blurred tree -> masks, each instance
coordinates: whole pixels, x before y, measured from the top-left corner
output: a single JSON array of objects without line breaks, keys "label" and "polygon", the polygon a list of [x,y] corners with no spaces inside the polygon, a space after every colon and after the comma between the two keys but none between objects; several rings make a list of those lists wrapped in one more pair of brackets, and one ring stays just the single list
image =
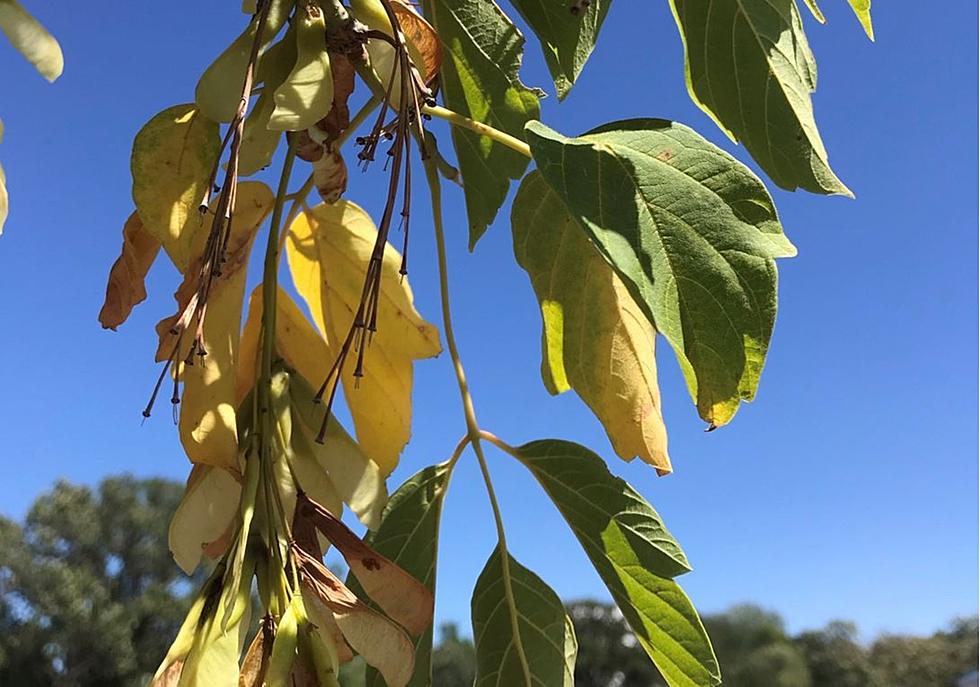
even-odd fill
[{"label": "blurred tree", "polygon": [[857,642],[857,628],[853,623],[838,621],[834,621],[823,630],[803,632],[794,640],[802,652],[810,669],[813,687],[879,687],[879,682],[866,652]]},{"label": "blurred tree", "polygon": [[954,685],[957,678],[967,672],[976,668],[978,648],[977,621],[975,617],[971,619],[955,621],[948,632],[938,632],[929,638],[891,635],[880,637],[874,643],[870,651],[870,660],[881,684],[890,687],[918,687],[922,685]]},{"label": "blurred tree", "polygon": [[0,684],[11,687],[124,687],[142,685],[155,670],[185,614],[192,584],[173,563],[166,543],[169,518],[181,497],[182,487],[170,481],[123,477],[104,480],[97,491],[61,482],[35,502],[22,526],[0,517]]},{"label": "blurred tree", "polygon": [[575,687],[660,687],[666,684],[635,638],[618,608],[613,604],[590,601],[580,601],[567,604],[567,611],[574,625],[579,645],[579,650],[575,668]]},{"label": "blurred tree", "polygon": [[440,626],[440,640],[438,645],[434,648],[432,661],[433,675],[432,684],[441,687],[471,687],[475,679],[476,652],[472,641],[466,638],[461,638],[457,625],[448,623]]}]

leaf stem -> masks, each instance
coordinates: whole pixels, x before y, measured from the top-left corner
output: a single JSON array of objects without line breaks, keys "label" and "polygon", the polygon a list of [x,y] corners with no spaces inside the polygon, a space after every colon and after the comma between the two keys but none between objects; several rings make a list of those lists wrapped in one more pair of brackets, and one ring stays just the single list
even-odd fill
[{"label": "leaf stem", "polygon": [[[442,213],[441,182],[435,159],[431,157],[423,161],[430,191],[437,251],[443,326],[450,356],[452,360],[461,396],[468,437],[478,461],[490,502],[496,527],[501,559],[502,574],[505,598],[508,608],[515,647],[527,687],[532,687],[532,679],[528,661],[521,641],[516,604],[509,566],[509,557],[503,520],[480,439],[481,435],[471,395],[458,349],[452,324],[445,236]],[[465,445],[461,442],[459,449]]]},{"label": "leaf stem", "polygon": [[529,158],[533,157],[529,145],[517,138],[483,123],[474,120],[444,107],[438,106],[422,106],[422,113],[430,115],[444,120],[456,126],[468,129],[493,140]]}]

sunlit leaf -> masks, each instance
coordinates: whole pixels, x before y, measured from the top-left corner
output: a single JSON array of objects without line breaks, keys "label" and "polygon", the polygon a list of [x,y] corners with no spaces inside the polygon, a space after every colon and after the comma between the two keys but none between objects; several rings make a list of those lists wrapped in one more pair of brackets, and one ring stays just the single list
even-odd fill
[{"label": "sunlit leaf", "polygon": [[652,507],[624,481],[610,474],[602,459],[584,447],[566,441],[546,440],[529,443],[516,449],[517,457],[529,468],[563,515],[613,597],[640,643],[672,687],[709,687],[721,683],[718,663],[699,617],[681,588],[671,578],[690,570],[687,559]]},{"label": "sunlit leaf", "polygon": [[871,13],[871,0],[848,0],[849,3],[860,22],[870,40],[874,41],[874,34]]},{"label": "sunlit leaf", "polygon": [[210,230],[211,212],[198,238],[194,263],[186,272],[184,281],[175,295],[178,305],[175,315],[165,319],[156,326],[161,341],[157,352],[157,361],[166,360],[178,345],[179,379],[184,383],[180,406],[180,437],[191,462],[236,468],[238,463],[236,410],[238,401],[236,374],[247,264],[254,236],[273,206],[273,194],[262,182],[242,182],[238,188],[236,211],[221,273],[212,279],[203,331],[204,356],[194,353],[192,366],[186,364],[194,333],[183,336],[178,343],[172,332],[179,315],[197,291],[199,262],[204,242]]},{"label": "sunlit leaf", "polygon": [[628,461],[638,456],[662,473],[670,472],[666,429],[662,415],[654,349],[656,331],[618,277],[538,172],[531,172],[522,183],[513,204],[512,217],[515,256],[523,268],[527,270],[540,303],[543,323],[542,342],[542,378],[552,395],[574,388],[603,424],[618,455]]},{"label": "sunlit leaf", "polygon": [[[290,393],[292,398],[293,440],[294,450],[314,459],[321,473],[328,475],[337,496],[345,502],[368,528],[376,528],[387,497],[385,482],[377,464],[366,456],[335,418],[328,425],[323,444],[314,441],[323,417],[323,406],[312,403],[315,393],[309,378],[319,376],[324,361],[332,355],[323,338],[313,327],[286,292],[280,289],[278,294],[276,322],[276,351],[295,372],[290,379]],[[261,286],[251,295],[248,318],[241,337],[238,380],[240,402],[255,383],[255,362],[258,351],[259,331],[263,306]],[[329,498],[313,497],[334,512],[334,501]],[[301,458],[303,471],[313,469],[305,458]],[[323,495],[327,489],[321,485]]]},{"label": "sunlit leaf", "polygon": [[772,200],[761,181],[746,167],[684,126],[663,120],[642,119],[611,123],[577,138],[566,138],[536,122],[528,126],[529,143],[542,175],[619,276],[649,320],[674,348],[701,416],[713,426],[725,425],[737,411],[740,401],[754,398],[775,320],[777,276],[774,258],[795,255],[795,249],[782,232]]},{"label": "sunlit leaf", "polygon": [[826,19],[818,5],[817,0],[804,0],[807,6],[811,13],[817,21],[821,23],[825,23]]},{"label": "sunlit leaf", "polygon": [[[443,41],[444,55],[441,76],[444,101],[448,108],[474,120],[481,122],[522,139],[524,124],[540,115],[539,91],[527,87],[520,81],[519,72],[525,39],[493,0],[423,0],[425,13]],[[527,167],[528,160],[519,153],[465,129],[453,126],[452,135],[461,174],[465,182],[464,191],[469,221],[469,241],[471,250],[495,218],[506,197],[512,179],[520,179]]]},{"label": "sunlit leaf", "polygon": [[120,256],[113,265],[110,271],[104,303],[99,315],[99,320],[103,328],[109,328],[114,330],[126,320],[134,307],[146,299],[145,278],[159,251],[161,245],[158,239],[146,231],[138,214],[134,212],[127,220],[123,229],[123,244]]},{"label": "sunlit leaf", "polygon": [[334,90],[329,57],[326,47],[325,34],[326,27],[322,10],[316,4],[307,4],[294,23],[296,36],[297,54],[294,68],[279,87],[274,90],[275,108],[269,120],[269,128],[276,130],[305,130],[327,115],[333,105]]},{"label": "sunlit leaf", "polygon": [[[477,581],[472,600],[472,614],[476,660],[475,687],[524,686],[574,687],[574,673],[577,645],[573,627],[557,594],[536,575],[507,554],[510,581],[517,613],[517,633],[505,595],[506,591],[502,557],[498,546],[489,558]],[[521,656],[526,660],[526,671]]]},{"label": "sunlit leaf", "polygon": [[[216,59],[205,71],[197,84],[195,92],[195,102],[206,117],[217,122],[229,122],[234,118],[239,106],[250,57],[259,28],[259,17],[255,15],[243,33],[236,38]],[[285,22],[294,5],[291,0],[268,0],[271,4],[266,21],[262,26],[261,42],[263,46],[273,40]]]},{"label": "sunlit leaf", "polygon": [[2,234],[5,223],[9,213],[9,198],[6,186],[6,180],[4,171],[2,165],[0,165],[0,234]]},{"label": "sunlit leaf", "polygon": [[[363,377],[358,384],[352,373],[357,355],[350,356],[342,376],[345,396],[352,415],[359,444],[366,455],[377,463],[385,475],[390,474],[410,436],[413,360],[435,356],[441,351],[436,328],[423,320],[414,307],[411,287],[399,273],[401,258],[389,244],[384,253],[376,332],[364,352]],[[327,377],[354,318],[362,293],[364,278],[377,236],[377,230],[369,215],[355,204],[344,200],[332,205],[319,205],[299,215],[289,229],[286,245],[287,258],[296,288],[307,304],[317,325],[326,338],[331,354],[321,362],[319,373],[308,379],[317,385]]]},{"label": "sunlit leaf", "polygon": [[540,40],[545,59],[555,84],[559,99],[564,99],[572,88],[594,48],[603,22],[612,0],[593,0],[583,4],[583,8],[576,12],[571,11],[569,3],[550,0],[510,0]]},{"label": "sunlit leaf", "polygon": [[795,0],[713,2],[702,0],[670,0],[685,45],[687,83],[692,98],[734,140],[742,143],[777,185],[790,190],[801,188],[817,193],[852,195],[831,169],[814,117],[811,94],[816,89],[816,64],[805,35]]},{"label": "sunlit leaf", "polygon": [[[368,534],[366,543],[421,582],[434,594],[436,582],[436,567],[441,511],[452,470],[448,462],[425,468],[408,479],[391,495],[377,530]],[[409,687],[429,687],[432,680],[432,656],[433,630],[431,624],[414,639],[415,669]],[[385,687],[380,674],[370,668],[367,672],[366,683],[368,687]],[[357,590],[356,578],[349,578],[348,583]]]},{"label": "sunlit leaf", "polygon": [[0,0],[0,30],[5,34],[12,44],[38,71],[47,80],[53,82],[62,74],[64,62],[62,51],[56,39],[31,15],[15,0]]},{"label": "sunlit leaf", "polygon": [[205,465],[196,465],[191,472],[181,501],[171,520],[168,537],[170,549],[178,566],[188,574],[192,574],[201,561],[205,547],[223,536],[237,515],[241,493],[241,485],[229,472],[223,469]]},{"label": "sunlit leaf", "polygon": [[199,207],[206,193],[209,176],[216,160],[220,143],[217,124],[203,116],[193,105],[187,104],[168,108],[151,119],[137,134],[133,144],[131,163],[133,183],[132,193],[138,213],[147,231],[159,240],[179,270],[186,271],[193,257],[193,246],[202,223]]}]

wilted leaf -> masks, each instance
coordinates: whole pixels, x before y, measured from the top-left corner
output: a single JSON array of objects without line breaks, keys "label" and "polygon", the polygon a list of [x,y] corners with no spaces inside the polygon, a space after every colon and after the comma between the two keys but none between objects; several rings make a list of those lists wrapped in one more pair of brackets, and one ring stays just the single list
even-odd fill
[{"label": "wilted leaf", "polygon": [[285,80],[275,91],[275,108],[267,125],[273,130],[306,130],[327,115],[333,105],[334,93],[329,57],[326,48],[325,32],[326,28],[323,13],[317,5],[310,3],[299,10],[296,22],[297,59],[293,70]]},{"label": "wilted leaf", "polygon": [[[184,364],[192,345],[193,332],[185,334],[181,340],[176,360],[180,362],[179,378],[184,386],[180,407],[180,435],[185,450],[191,462],[236,468],[238,463],[237,425],[235,415],[238,400],[236,374],[247,262],[256,232],[273,206],[273,194],[262,182],[243,182],[238,186],[237,204],[225,260],[219,276],[212,279],[203,331],[204,357],[195,353],[192,366]],[[199,237],[201,241],[194,264],[187,270],[184,281],[175,295],[178,305],[175,315],[165,319],[157,325],[160,343],[157,353],[157,361],[167,360],[177,342],[171,332],[181,313],[197,291],[198,265],[203,244],[210,230],[211,212]]]},{"label": "wilted leaf", "polygon": [[330,52],[329,56],[334,86],[334,94],[333,105],[326,117],[317,123],[317,128],[325,134],[325,143],[329,144],[337,139],[350,125],[350,114],[348,104],[348,100],[355,87],[355,70],[349,59],[343,53]]},{"label": "wilted leaf", "polygon": [[654,349],[656,331],[618,277],[538,172],[531,172],[522,183],[513,204],[512,215],[515,254],[520,265],[527,270],[540,303],[543,323],[542,342],[542,378],[552,395],[574,388],[602,422],[618,455],[627,461],[639,456],[662,473],[670,472],[666,429],[662,415]]},{"label": "wilted leaf", "polygon": [[[522,686],[575,687],[574,673],[577,645],[574,629],[557,594],[535,574],[522,566],[508,554],[508,566],[517,614],[517,634],[506,599],[501,554],[498,546],[489,558],[477,581],[472,600],[472,613],[476,659],[475,687]],[[526,672],[519,655],[525,656],[527,667]]]},{"label": "wilted leaf", "polygon": [[717,427],[730,421],[742,401],[754,398],[775,320],[777,275],[774,258],[795,255],[795,249],[782,232],[771,197],[752,171],[684,126],[663,120],[629,120],[606,125],[578,138],[565,138],[538,122],[528,125],[529,142],[541,174],[617,273],[647,317],[673,346],[702,418]]},{"label": "wilted leaf", "polygon": [[433,606],[433,594],[421,582],[367,545],[340,520],[311,500],[300,495],[299,504],[304,515],[312,520],[320,532],[340,551],[361,588],[388,616],[414,635],[421,633],[432,622]]},{"label": "wilted leaf", "polygon": [[577,12],[570,11],[569,3],[550,0],[511,0],[513,4],[540,40],[545,59],[555,84],[559,99],[564,99],[571,89],[594,48],[603,22],[612,0],[590,0]]},{"label": "wilted leaf", "polygon": [[[232,42],[205,71],[198,82],[195,92],[195,102],[200,109],[209,119],[219,122],[229,122],[234,118],[239,106],[250,57],[259,27],[259,17],[255,16],[243,33]],[[261,42],[263,46],[273,40],[285,22],[294,5],[293,0],[268,0],[271,4],[265,23],[262,28]]]},{"label": "wilted leaf", "polygon": [[206,546],[222,537],[237,514],[241,495],[241,485],[229,472],[223,469],[205,465],[195,465],[190,474],[184,494],[171,520],[168,537],[169,547],[178,566],[188,575],[192,574],[199,564]]},{"label": "wilted leaf", "polygon": [[15,0],[0,0],[0,30],[5,34],[12,44],[38,71],[47,80],[53,82],[62,74],[64,61],[61,49],[56,39],[31,15]]},{"label": "wilted leaf", "polygon": [[[377,321],[378,329],[364,353],[364,376],[359,385],[350,373],[356,356],[351,356],[342,375],[346,400],[351,411],[359,444],[366,455],[379,465],[384,475],[390,474],[410,436],[413,360],[436,356],[440,350],[438,333],[434,326],[424,321],[415,309],[410,284],[398,273],[401,263],[399,254],[389,244],[384,253]],[[369,215],[355,204],[343,200],[333,205],[320,205],[299,215],[289,229],[286,247],[288,261],[296,288],[307,304],[320,331],[325,334],[332,355],[322,361],[318,372],[310,381],[318,385],[327,377],[350,327],[360,300],[364,278],[378,232]]]},{"label": "wilted leaf", "polygon": [[799,187],[816,193],[853,195],[831,170],[814,116],[810,94],[816,89],[816,64],[805,35],[795,0],[770,0],[766,2],[706,2],[702,0],[670,0],[685,45],[687,84],[692,98],[734,140],[742,143],[776,184],[791,191]]},{"label": "wilted leaf", "polygon": [[347,189],[348,179],[348,171],[344,159],[339,151],[332,148],[326,148],[322,156],[312,163],[314,184],[323,201],[329,204],[336,203]]},{"label": "wilted leaf", "polygon": [[[424,0],[425,15],[433,24],[443,42],[445,53],[440,79],[446,106],[456,112],[522,139],[525,124],[540,115],[539,91],[528,88],[520,81],[519,73],[525,38],[494,2],[487,0]],[[529,161],[519,153],[463,128],[453,126],[452,135],[461,174],[465,181],[464,190],[469,221],[469,240],[471,251],[495,218],[506,197],[511,180],[522,178]]]},{"label": "wilted leaf", "polygon": [[[367,534],[366,543],[425,585],[431,593],[435,594],[437,553],[441,512],[452,469],[448,462],[428,467],[406,480],[389,499],[377,531]],[[415,669],[410,683],[411,687],[430,687],[432,680],[432,655],[433,629],[431,624],[414,639]],[[367,670],[366,684],[370,687],[384,687],[379,672]],[[347,579],[356,591],[358,587],[356,577]]]},{"label": "wilted leaf", "polygon": [[109,328],[114,330],[126,320],[134,307],[146,298],[145,278],[160,249],[160,241],[146,231],[138,214],[134,212],[126,221],[123,231],[123,244],[120,256],[113,265],[110,271],[104,303],[99,315],[99,320],[103,328]]},{"label": "wilted leaf", "polygon": [[432,25],[416,12],[412,6],[400,0],[393,0],[391,7],[409,44],[410,57],[424,80],[429,83],[438,75],[442,62],[442,46],[438,35]]},{"label": "wilted leaf", "polygon": [[402,628],[381,614],[364,605],[338,578],[315,559],[306,558],[302,568],[305,584],[309,593],[304,595],[315,607],[319,604],[323,606],[323,611],[330,614],[353,651],[364,659],[366,663],[379,671],[385,680],[388,687],[406,687],[414,669],[414,658],[411,640]]},{"label": "wilted leaf", "polygon": [[147,231],[159,240],[179,270],[186,271],[193,257],[193,245],[202,222],[199,207],[207,189],[208,180],[216,160],[220,143],[217,124],[207,119],[190,104],[173,106],[153,117],[137,134],[133,144],[131,163],[133,182],[133,198],[139,215]]},{"label": "wilted leaf", "polygon": [[269,618],[263,620],[259,630],[246,653],[241,666],[238,687],[263,687],[274,636],[274,631]]},{"label": "wilted leaf", "polygon": [[870,40],[874,41],[874,34],[871,15],[871,0],[848,0],[854,12],[858,18],[867,35]]},{"label": "wilted leaf", "polygon": [[[280,289],[278,293],[276,324],[277,330],[276,351],[296,373],[290,376],[290,393],[292,397],[293,443],[294,451],[313,458],[322,474],[328,475],[337,495],[343,500],[365,525],[371,528],[376,528],[387,497],[385,482],[377,464],[364,455],[360,448],[335,419],[329,423],[323,445],[314,441],[322,420],[324,407],[313,403],[315,393],[308,378],[319,376],[324,360],[330,359],[331,353],[324,340],[315,330],[286,292]],[[238,398],[242,400],[254,383],[260,324],[263,306],[261,286],[252,293],[248,317],[241,339]],[[334,501],[313,496],[334,513]],[[305,462],[301,469],[313,469]]]},{"label": "wilted leaf", "polygon": [[624,481],[611,475],[601,458],[585,448],[570,442],[547,440],[529,443],[516,449],[517,457],[529,468],[563,515],[631,627],[641,645],[653,660],[671,687],[709,687],[721,683],[718,663],[699,617],[684,592],[671,578],[690,570],[687,559],[653,508]]}]

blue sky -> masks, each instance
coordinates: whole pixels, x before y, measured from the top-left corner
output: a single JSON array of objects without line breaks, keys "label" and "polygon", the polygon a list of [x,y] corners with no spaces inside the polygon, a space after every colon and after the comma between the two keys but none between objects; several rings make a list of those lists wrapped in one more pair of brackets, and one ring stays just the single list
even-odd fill
[{"label": "blue sky", "polygon": [[[876,45],[868,42],[844,0],[823,0],[828,26],[804,19],[820,69],[815,108],[833,168],[857,195],[856,201],[772,190],[786,230],[799,249],[799,258],[780,262],[780,314],[759,395],[727,428],[705,435],[668,348],[662,345],[659,364],[675,474],[664,479],[642,464],[616,460],[601,427],[575,396],[548,397],[539,378],[539,316],[528,278],[514,263],[506,208],[472,255],[467,253],[462,194],[446,189],[456,326],[482,425],[514,444],[545,436],[575,440],[601,453],[656,506],[696,567],[681,582],[703,613],[748,600],[780,611],[793,632],[841,617],[857,621],[866,637],[880,630],[927,632],[977,608],[977,7],[953,2],[940,13],[930,3],[882,2],[875,5]],[[241,29],[239,2],[140,3],[140,7],[29,4],[61,40],[66,56],[65,75],[49,87],[6,45],[0,49],[5,96],[0,105],[7,132],[0,150],[11,193],[11,215],[0,243],[0,353],[2,457],[0,513],[18,518],[59,477],[88,484],[121,471],[183,479],[188,469],[166,411],[141,427],[140,412],[157,372],[152,363],[154,322],[171,312],[177,276],[162,260],[150,274],[150,297],[118,333],[103,332],[96,321],[108,268],[118,253],[122,221],[132,210],[128,161],[132,137],[147,118],[170,105],[191,100],[199,73]],[[546,100],[542,118],[570,136],[606,121],[633,116],[675,118],[752,164],[686,96],[681,45],[666,3],[615,2],[595,54],[567,101]],[[513,555],[567,598],[605,597],[601,583],[570,533],[529,476],[503,454],[490,452]],[[471,588],[495,542],[491,516],[472,455],[458,469],[444,512],[438,616],[467,623]],[[447,457],[464,429],[448,356],[418,365],[414,437],[392,482]],[[421,210],[413,225],[412,280],[418,306],[432,322],[439,318],[431,233]],[[380,169],[354,174],[350,197],[374,212],[380,210]],[[526,53],[525,82],[551,88],[533,37]]]}]

